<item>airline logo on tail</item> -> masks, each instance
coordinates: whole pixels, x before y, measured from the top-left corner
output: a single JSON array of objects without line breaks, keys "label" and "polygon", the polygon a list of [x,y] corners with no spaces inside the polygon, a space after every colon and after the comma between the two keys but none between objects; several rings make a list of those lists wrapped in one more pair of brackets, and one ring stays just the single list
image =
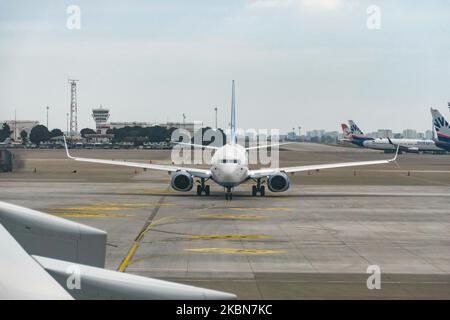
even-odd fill
[{"label": "airline logo on tail", "polygon": [[352,134],[349,128],[346,124],[341,124],[341,127],[343,132],[344,138],[349,139],[353,138],[352,137]]},{"label": "airline logo on tail", "polygon": [[433,120],[434,127],[435,127],[438,140],[441,141],[450,143],[450,126],[446,119],[441,115],[439,111],[435,109],[431,109]]},{"label": "airline logo on tail", "polygon": [[349,120],[350,130],[352,134],[364,135],[364,134],[359,128],[353,120]]}]

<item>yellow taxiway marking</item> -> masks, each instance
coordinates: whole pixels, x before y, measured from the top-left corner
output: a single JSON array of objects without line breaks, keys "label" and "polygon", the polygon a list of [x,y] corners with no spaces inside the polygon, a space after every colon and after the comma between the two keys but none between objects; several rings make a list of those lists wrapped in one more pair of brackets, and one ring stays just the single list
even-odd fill
[{"label": "yellow taxiway marking", "polygon": [[294,211],[294,209],[293,208],[281,207],[263,207],[259,208],[255,207],[235,207],[233,208],[228,208],[228,210],[237,211]]},{"label": "yellow taxiway marking", "polygon": [[124,210],[124,207],[112,206],[90,206],[86,207],[70,207],[54,208],[50,208],[47,210],[56,211],[119,211]]},{"label": "yellow taxiway marking", "polygon": [[51,214],[55,216],[66,217],[73,217],[92,218],[115,217],[120,218],[126,217],[130,217],[130,215],[120,214],[97,213],[92,212],[88,213],[68,212],[53,212],[49,214]]},{"label": "yellow taxiway marking", "polygon": [[278,254],[286,252],[282,250],[276,250],[254,249],[247,249],[225,248],[195,248],[193,249],[186,249],[187,251],[203,253],[215,253],[236,254],[256,255],[267,254]]},{"label": "yellow taxiway marking", "polygon": [[127,267],[132,261],[131,261],[139,245],[147,232],[151,230],[154,226],[162,222],[163,221],[174,219],[173,217],[163,217],[150,223],[145,229],[141,231],[135,240],[130,250],[125,258],[119,267],[118,271],[120,272],[124,272]]},{"label": "yellow taxiway marking", "polygon": [[140,207],[157,206],[174,206],[177,204],[171,203],[164,203],[160,204],[156,202],[151,202],[153,203],[109,203],[109,205],[116,206],[120,206],[124,208],[131,207]]},{"label": "yellow taxiway marking", "polygon": [[140,240],[134,242],[132,247],[128,253],[124,260],[120,266],[118,270],[120,272],[124,272],[134,254],[138,247]]},{"label": "yellow taxiway marking", "polygon": [[211,214],[209,215],[202,215],[201,217],[207,218],[222,219],[259,219],[268,218],[270,217],[258,215],[243,215],[223,214]]},{"label": "yellow taxiway marking", "polygon": [[195,236],[191,236],[188,238],[193,239],[205,239],[209,240],[222,239],[229,239],[233,240],[238,239],[265,239],[270,238],[270,236],[262,235],[244,235],[236,234],[234,235],[213,235]]},{"label": "yellow taxiway marking", "polygon": [[171,195],[176,194],[175,192],[159,191],[132,191],[128,192],[116,192],[116,194],[135,195]]}]

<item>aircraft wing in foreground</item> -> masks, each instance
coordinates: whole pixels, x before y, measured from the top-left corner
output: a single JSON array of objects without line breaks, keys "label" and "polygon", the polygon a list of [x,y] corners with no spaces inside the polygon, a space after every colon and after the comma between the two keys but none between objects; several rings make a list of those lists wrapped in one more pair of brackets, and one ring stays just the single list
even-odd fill
[{"label": "aircraft wing in foreground", "polygon": [[29,300],[48,299],[54,300],[67,299],[179,299],[187,300],[226,299],[237,299],[234,294],[160,280],[109,270],[103,268],[106,250],[106,233],[100,230],[37,211],[0,201],[0,299],[25,299]]}]

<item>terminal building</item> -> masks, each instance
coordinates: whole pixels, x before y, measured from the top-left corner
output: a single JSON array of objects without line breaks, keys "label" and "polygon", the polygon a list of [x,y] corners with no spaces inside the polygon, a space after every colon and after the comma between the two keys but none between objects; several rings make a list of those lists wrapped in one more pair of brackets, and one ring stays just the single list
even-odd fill
[{"label": "terminal building", "polygon": [[107,134],[108,129],[119,129],[127,127],[132,127],[136,126],[141,127],[148,127],[159,126],[164,127],[168,129],[173,128],[185,129],[192,135],[198,130],[203,127],[203,122],[199,121],[185,122],[187,121],[179,122],[169,122],[163,123],[135,121],[127,122],[108,122],[110,115],[110,110],[100,105],[98,108],[92,109],[92,118],[94,119],[96,126],[96,134],[86,135],[87,138],[92,139],[98,142],[102,141],[109,140],[114,136]]},{"label": "terminal building", "polygon": [[5,123],[9,126],[11,131],[12,131],[11,138],[15,141],[20,141],[21,139],[20,133],[23,131],[26,131],[29,137],[31,131],[33,127],[39,125],[39,121],[31,120],[7,120],[5,121],[0,121],[0,128]]}]

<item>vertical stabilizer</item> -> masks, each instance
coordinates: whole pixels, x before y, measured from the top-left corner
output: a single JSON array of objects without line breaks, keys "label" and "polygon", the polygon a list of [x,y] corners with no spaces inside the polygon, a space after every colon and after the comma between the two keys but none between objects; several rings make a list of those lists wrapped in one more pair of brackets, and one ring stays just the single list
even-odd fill
[{"label": "vertical stabilizer", "polygon": [[450,143],[450,126],[446,119],[442,116],[440,112],[436,109],[431,108],[431,113],[433,118],[433,122],[435,130],[436,130],[437,140],[443,142]]},{"label": "vertical stabilizer", "polygon": [[341,124],[341,127],[343,132],[344,138],[348,139],[351,138],[351,132],[346,124]]},{"label": "vertical stabilizer", "polygon": [[349,121],[350,130],[352,134],[363,135],[365,134],[359,129],[359,128],[353,120],[349,120],[348,123]]},{"label": "vertical stabilizer", "polygon": [[231,111],[231,135],[231,142],[232,144],[236,144],[237,143],[236,128],[236,122],[235,103],[235,84],[233,79],[232,82],[232,92]]}]

